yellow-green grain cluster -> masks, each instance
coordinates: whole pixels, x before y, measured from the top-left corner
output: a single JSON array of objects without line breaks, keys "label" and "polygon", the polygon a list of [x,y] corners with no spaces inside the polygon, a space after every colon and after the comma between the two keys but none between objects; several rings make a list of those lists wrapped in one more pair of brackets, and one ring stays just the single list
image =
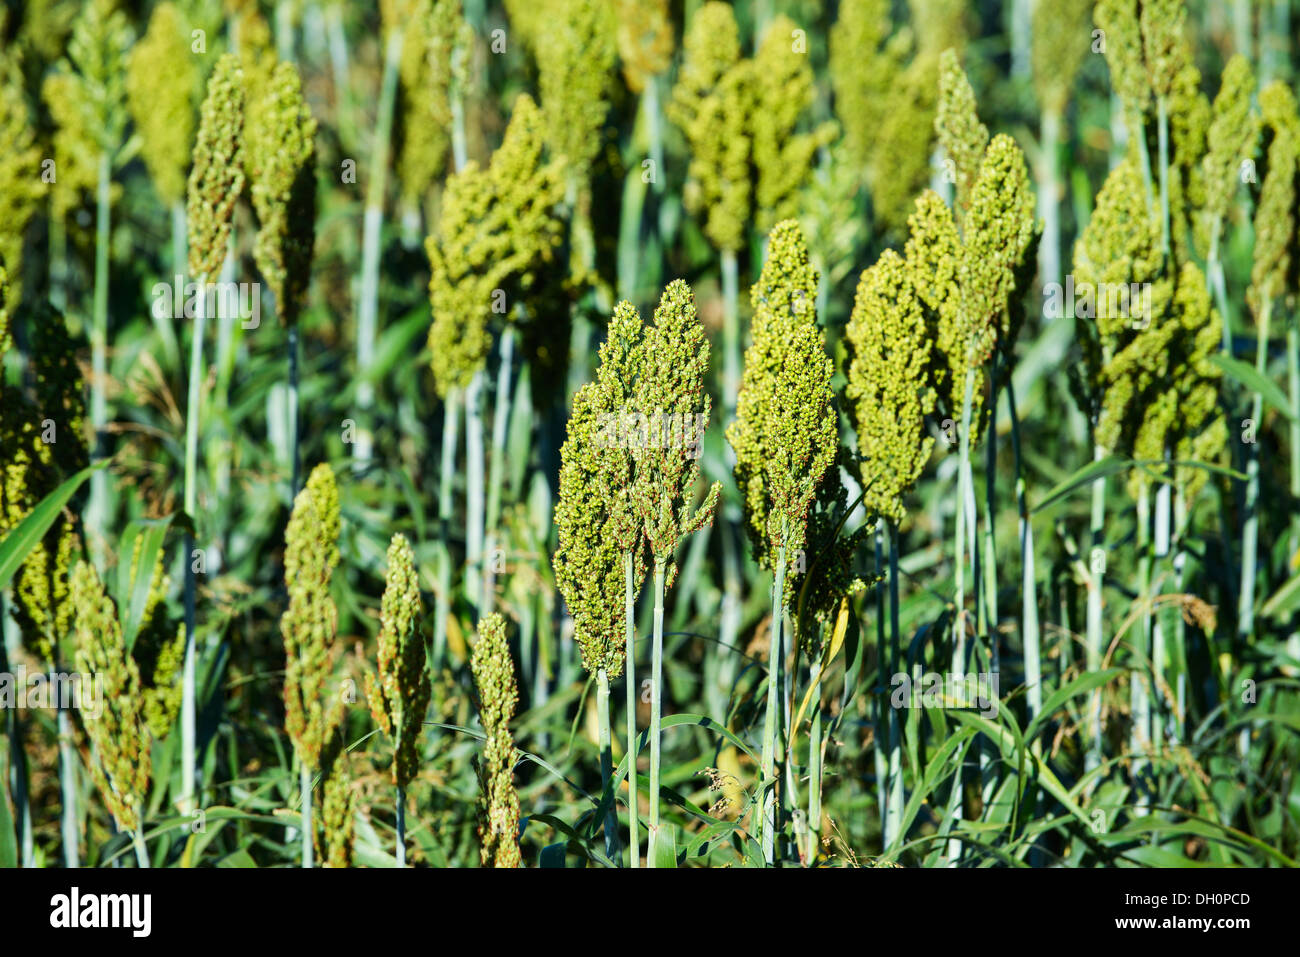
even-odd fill
[{"label": "yellow-green grain cluster", "polygon": [[[709,345],[699,321],[692,292],[680,278],[668,284],[654,313],[654,322],[645,329],[635,406],[649,421],[690,423],[700,442],[712,407],[704,386],[708,369]],[[678,571],[672,554],[683,539],[711,523],[722,486],[715,481],[698,508],[693,504],[700,471],[699,460],[687,443],[664,436],[661,428],[657,437],[631,443],[636,475],[633,503],[655,564],[666,567],[665,587],[670,587]]]},{"label": "yellow-green grain cluster", "polygon": [[936,133],[950,167],[955,188],[955,204],[959,217],[964,215],[971,202],[971,197],[989,141],[989,132],[977,115],[975,95],[955,51],[947,50],[941,55],[939,97],[935,123]]},{"label": "yellow-green grain cluster", "polygon": [[609,0],[546,0],[543,6],[548,17],[534,36],[545,139],[552,155],[563,160],[566,176],[572,185],[587,180],[591,164],[601,149],[605,121],[609,105],[609,89],[617,53],[616,26]]},{"label": "yellow-green grain cluster", "polygon": [[[42,153],[36,141],[36,131],[30,116],[22,84],[22,75],[16,60],[7,55],[0,55],[0,141],[6,144],[0,155],[0,221],[6,225],[0,232],[0,263],[8,269],[9,299],[15,305],[21,298],[22,253],[24,232],[47,188],[41,176]],[[5,350],[6,327],[0,327],[0,356]]]},{"label": "yellow-green grain cluster", "polygon": [[404,536],[395,533],[388,548],[386,584],[381,603],[381,628],[378,638],[378,683],[366,674],[366,694],[374,720],[394,741],[394,758],[391,771],[394,784],[404,790],[418,771],[420,737],[431,694],[431,680],[426,666],[425,637],[422,625],[423,610],[413,550]]},{"label": "yellow-green grain cluster", "polygon": [[918,479],[930,455],[934,440],[926,434],[925,417],[935,409],[935,394],[929,379],[930,347],[925,313],[926,302],[914,281],[915,270],[893,250],[886,250],[875,264],[862,272],[847,330],[850,358],[846,396],[857,439],[864,503],[869,510],[897,526],[907,514],[903,499]]},{"label": "yellow-green grain cluster", "polygon": [[505,620],[495,612],[480,621],[471,660],[471,667],[478,693],[480,719],[486,736],[479,771],[482,790],[479,827],[481,864],[485,867],[514,868],[522,866],[518,837],[520,807],[513,780],[516,751],[509,725],[518,702],[517,683],[506,637]]},{"label": "yellow-green grain cluster", "polygon": [[624,79],[630,91],[640,94],[652,78],[666,71],[670,64],[674,46],[673,28],[669,15],[669,0],[614,0],[617,23],[616,38]]},{"label": "yellow-green grain cluster", "polygon": [[597,380],[581,387],[575,396],[561,455],[559,498],[553,515],[558,537],[553,566],[557,585],[574,620],[575,633],[584,666],[593,672],[603,668],[611,678],[622,672],[626,650],[626,554],[632,554],[634,597],[646,575],[645,539],[633,509],[634,459],[626,437],[636,426],[635,392],[641,357],[643,330],[642,318],[630,303],[620,302],[610,321],[606,341],[601,347]]},{"label": "yellow-green grain cluster", "polygon": [[192,276],[214,278],[219,271],[226,254],[234,209],[245,182],[243,152],[243,123],[244,101],[243,74],[238,58],[228,53],[218,61],[209,80],[203,105],[188,185],[187,219],[189,236],[189,269]]},{"label": "yellow-green grain cluster", "polygon": [[433,318],[429,339],[435,383],[440,396],[466,385],[484,362],[491,343],[490,318],[498,302],[508,309],[546,281],[564,232],[564,223],[555,210],[564,193],[555,165],[542,163],[542,115],[530,97],[520,94],[502,144],[485,170],[473,162],[449,179],[442,200],[441,216],[435,233],[425,242],[431,269],[429,292]]},{"label": "yellow-green grain cluster", "polygon": [[353,866],[357,796],[351,775],[343,725],[338,719],[331,724],[322,748],[320,760],[320,813],[316,818],[314,838],[316,850],[324,868],[347,868]]},{"label": "yellow-green grain cluster", "polygon": [[253,255],[261,273],[273,292],[279,317],[286,325],[296,322],[304,302],[309,283],[315,235],[316,182],[315,167],[317,125],[304,98],[297,70],[291,63],[277,64],[247,131],[247,157],[252,199],[259,223]]},{"label": "yellow-green grain cluster", "polygon": [[1255,85],[1255,79],[1249,60],[1238,53],[1230,59],[1224,70],[1219,91],[1213,103],[1212,116],[1207,137],[1207,150],[1201,162],[1205,196],[1204,206],[1197,222],[1198,245],[1203,253],[1208,251],[1241,183],[1241,164],[1253,156],[1260,126],[1251,108],[1251,98]]},{"label": "yellow-green grain cluster", "polygon": [[92,780],[118,825],[122,830],[135,831],[140,827],[142,807],[151,775],[149,730],[145,720],[140,679],[136,663],[126,649],[116,609],[91,565],[79,560],[71,576],[71,600],[75,609],[76,663],[79,672],[102,679],[102,711],[98,717],[87,717],[84,727],[96,755],[90,766]]},{"label": "yellow-green grain cluster", "polygon": [[756,175],[755,196],[759,228],[767,232],[778,222],[797,215],[799,192],[811,172],[818,150],[832,140],[837,132],[834,123],[826,123],[809,132],[797,131],[814,99],[814,78],[808,55],[806,35],[788,17],[778,16],[771,22],[755,55],[753,70],[753,106],[751,110],[751,134]]},{"label": "yellow-green grain cluster", "polygon": [[[808,515],[818,487],[837,455],[837,420],[830,383],[833,371],[817,324],[816,307],[818,271],[810,262],[802,232],[795,220],[779,222],[769,237],[767,261],[751,292],[753,341],[745,354],[745,364],[737,405],[737,419],[727,428],[727,437],[736,454],[735,479],[745,503],[746,527],[758,561],[774,569],[781,549],[792,562],[804,545]],[[787,603],[794,592],[787,586]]]},{"label": "yellow-green grain cluster", "polygon": [[401,106],[399,110],[398,145],[395,168],[403,200],[417,207],[444,168],[449,147],[452,118],[450,94],[453,55],[464,26],[459,0],[416,0],[405,25],[399,69]]},{"label": "yellow-green grain cluster", "polygon": [[338,494],[332,469],[325,463],[315,466],[304,488],[297,495],[286,532],[284,564],[289,605],[280,622],[286,657],[284,696],[286,714],[285,725],[300,761],[308,768],[318,768],[328,723],[324,705],[336,647],[337,611],[330,591],[331,577],[339,561],[340,516]]},{"label": "yellow-green grain cluster", "polygon": [[741,56],[739,31],[730,5],[712,0],[698,9],[685,32],[683,60],[666,114],[682,130],[691,154],[683,202],[689,212],[704,217],[704,232],[717,249],[733,252],[741,248],[753,206],[750,178],[751,144],[750,123],[753,77],[752,63]]},{"label": "yellow-green grain cluster", "polygon": [[175,4],[165,1],[154,8],[145,36],[132,48],[127,60],[126,87],[128,106],[142,144],[141,151],[160,198],[167,204],[180,201],[184,197],[195,132],[196,110],[200,88],[199,55],[191,53],[185,22]]}]

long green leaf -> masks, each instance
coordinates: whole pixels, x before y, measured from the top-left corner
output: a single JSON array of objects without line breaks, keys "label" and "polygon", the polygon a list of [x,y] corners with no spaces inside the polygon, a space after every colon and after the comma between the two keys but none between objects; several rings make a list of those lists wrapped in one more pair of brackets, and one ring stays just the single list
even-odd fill
[{"label": "long green leaf", "polygon": [[65,505],[92,473],[108,464],[107,459],[84,469],[65,481],[38,504],[0,543],[0,589],[7,587],[17,571],[54,522]]},{"label": "long green leaf", "polygon": [[1226,374],[1251,391],[1258,394],[1271,406],[1290,421],[1292,413],[1287,399],[1281,388],[1273,381],[1260,373],[1250,364],[1217,352],[1210,361]]}]

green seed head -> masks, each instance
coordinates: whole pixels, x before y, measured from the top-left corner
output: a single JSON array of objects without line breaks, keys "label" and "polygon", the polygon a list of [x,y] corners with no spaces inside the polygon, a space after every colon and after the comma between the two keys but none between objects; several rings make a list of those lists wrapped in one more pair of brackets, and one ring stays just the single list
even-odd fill
[{"label": "green seed head", "polygon": [[464,25],[459,0],[418,0],[405,25],[399,69],[401,105],[399,112],[399,139],[396,166],[398,184],[405,202],[417,207],[442,171],[450,143],[448,132],[452,124],[450,93],[452,82],[452,64]]},{"label": "green seed head", "polygon": [[1292,269],[1292,251],[1297,229],[1296,184],[1300,150],[1300,128],[1294,95],[1279,81],[1273,81],[1261,92],[1260,100],[1265,122],[1272,136],[1267,153],[1267,167],[1255,216],[1255,251],[1248,297],[1252,310],[1258,315],[1269,301],[1287,293]]},{"label": "green seed head", "polygon": [[553,156],[562,157],[569,182],[580,183],[587,179],[592,161],[600,151],[608,106],[609,86],[617,54],[616,29],[612,9],[606,0],[549,0],[547,20],[534,38],[546,141]]},{"label": "green seed head", "polygon": [[381,603],[381,628],[378,638],[378,683],[366,674],[366,696],[377,724],[394,739],[393,783],[404,790],[417,773],[419,760],[418,745],[431,694],[431,679],[426,667],[425,638],[421,625],[423,611],[413,551],[404,536],[395,533],[388,548],[386,584]]},{"label": "green seed head", "polygon": [[1103,31],[1105,44],[1104,52],[1110,72],[1111,85],[1130,114],[1139,115],[1149,108],[1151,94],[1144,57],[1143,33],[1139,24],[1137,0],[1098,0],[1093,14],[1096,26]]},{"label": "green seed head", "polygon": [[741,59],[739,32],[731,6],[712,0],[699,8],[691,20],[684,38],[684,58],[666,115],[682,130],[691,154],[684,203],[691,213],[705,216],[704,233],[718,249],[735,252],[743,245],[752,205],[749,164],[751,159],[750,114],[753,104],[753,63]]},{"label": "green seed head", "polygon": [[1183,37],[1186,15],[1186,0],[1141,0],[1139,17],[1142,47],[1148,81],[1153,93],[1158,97],[1167,98],[1171,96],[1179,75],[1186,63],[1187,50]]},{"label": "green seed head", "polygon": [[1093,0],[1036,0],[1033,7],[1032,68],[1035,91],[1043,111],[1062,115],[1067,104],[1078,72],[1090,48],[1090,31]]},{"label": "green seed head", "polygon": [[670,65],[674,46],[674,38],[667,0],[615,0],[618,50],[625,80],[630,91],[640,95],[652,78],[666,71]]},{"label": "green seed head", "polygon": [[935,119],[935,131],[955,174],[956,207],[960,216],[964,215],[971,202],[971,197],[989,141],[989,132],[977,116],[975,96],[955,51],[946,49],[941,56],[938,110]]},{"label": "green seed head", "polygon": [[634,408],[648,419],[647,434],[633,441],[632,455],[637,473],[633,504],[644,531],[655,564],[667,570],[666,587],[670,587],[677,573],[673,553],[683,539],[711,523],[721,487],[716,481],[698,509],[693,504],[699,472],[698,454],[712,405],[703,387],[708,368],[709,346],[697,314],[691,290],[683,280],[673,280],[665,290],[654,315],[654,324],[646,328]]},{"label": "green seed head", "polygon": [[[7,144],[0,154],[0,221],[7,225],[0,233],[0,268],[9,268],[8,300],[12,309],[21,299],[23,236],[26,228],[47,188],[40,174],[42,154],[36,142],[35,126],[31,121],[24,92],[21,73],[16,60],[0,54],[0,142]],[[7,350],[8,323],[3,314],[4,306],[0,303],[0,356]]]},{"label": "green seed head", "polygon": [[[843,129],[848,154],[856,168],[867,171],[876,157],[876,138],[886,114],[890,94],[903,67],[895,50],[884,47],[891,31],[888,0],[861,0],[861,2],[840,4],[838,18],[829,35],[829,68],[836,115]],[[875,178],[868,172],[868,180]]]},{"label": "green seed head", "polygon": [[[84,386],[77,363],[77,343],[69,336],[63,318],[47,305],[39,304],[30,309],[32,401],[18,388],[0,383],[0,447],[5,450],[0,491],[0,537],[14,528],[59,484],[88,463],[83,437],[85,424]],[[70,634],[72,615],[68,580],[74,560],[82,550],[73,506],[64,509],[28,554],[14,580],[11,610],[25,640],[42,662],[56,662],[60,643]],[[6,297],[3,270],[0,266],[0,340],[5,340],[4,304]]]},{"label": "green seed head", "polygon": [[759,229],[770,230],[775,223],[798,214],[798,192],[809,176],[817,151],[836,136],[835,124],[825,124],[808,133],[796,133],[797,128],[814,99],[814,78],[806,47],[806,37],[788,17],[778,16],[769,25],[755,57],[753,69],[753,107],[751,113],[753,160],[757,171],[756,198]]},{"label": "green seed head", "polygon": [[631,555],[634,598],[645,578],[645,540],[632,506],[635,463],[625,438],[632,429],[635,393],[641,353],[642,320],[631,303],[620,302],[611,318],[607,340],[601,347],[597,380],[582,387],[574,397],[566,441],[562,447],[558,502],[554,518],[558,534],[553,566],[558,586],[575,623],[575,632],[585,667],[592,671],[604,669],[611,678],[622,672],[625,654],[626,602],[626,561]]},{"label": "green seed head", "polygon": [[144,719],[140,679],[135,660],[127,653],[116,609],[91,565],[79,560],[71,576],[71,599],[74,607],[77,642],[76,661],[78,671],[102,677],[102,712],[98,718],[83,723],[97,758],[91,764],[92,779],[121,830],[134,831],[139,828],[141,811],[151,775],[151,757],[148,727]]},{"label": "green seed head", "polygon": [[[168,1],[155,6],[145,35],[132,49],[127,61],[126,88],[130,112],[142,141],[142,153],[160,198],[169,205],[184,198],[195,131],[195,108],[200,83],[198,59],[190,51],[186,26],[176,6]],[[159,77],[167,77],[165,84],[159,82]]]},{"label": "green seed head", "polygon": [[486,738],[479,773],[483,793],[480,802],[480,820],[481,862],[484,867],[513,868],[522,866],[518,838],[520,807],[513,780],[516,752],[509,726],[518,701],[516,678],[506,638],[505,621],[498,613],[484,617],[478,624],[478,638],[471,657],[471,667],[478,692],[480,717]]},{"label": "green seed head", "polygon": [[935,393],[929,382],[930,353],[925,311],[926,303],[913,277],[934,274],[913,266],[892,250],[886,250],[877,263],[862,273],[846,335],[851,356],[846,394],[858,442],[864,504],[869,510],[897,526],[907,514],[903,498],[914,485],[930,456],[934,440],[925,434],[925,417],[935,410]]},{"label": "green seed head", "polygon": [[123,143],[127,119],[124,57],[131,35],[127,20],[111,0],[92,0],[84,5],[69,40],[66,59],[44,80],[43,93],[56,127],[53,141],[55,165],[58,174],[53,193],[54,214],[62,216],[81,205],[85,196],[93,195],[98,182],[101,156],[112,162]]},{"label": "green seed head", "polygon": [[[180,682],[184,658],[185,634],[183,625],[178,627],[167,619],[165,599],[170,587],[170,577],[166,574],[161,551],[154,565],[148,572],[150,582],[139,628],[132,651],[140,674],[145,720],[156,739],[162,739],[169,734],[182,703],[183,688]],[[131,560],[127,594],[133,594],[137,578],[144,570],[139,567],[143,538],[137,536]]]},{"label": "green seed head", "polygon": [[1241,164],[1254,154],[1258,133],[1258,123],[1251,110],[1251,98],[1256,82],[1248,59],[1239,54],[1230,59],[1224,70],[1220,90],[1214,101],[1207,143],[1208,149],[1201,163],[1205,195],[1204,207],[1198,222],[1201,251],[1207,251],[1217,240],[1222,221],[1239,186]]},{"label": "green seed head", "polygon": [[467,385],[475,372],[483,366],[492,340],[488,323],[495,307],[521,301],[531,291],[544,285],[565,228],[556,208],[564,193],[555,164],[542,164],[542,115],[530,97],[520,95],[503,141],[486,170],[472,162],[447,181],[437,230],[425,241],[431,268],[429,291],[433,320],[429,335],[435,384],[440,396]]},{"label": "green seed head", "polygon": [[284,691],[286,711],[286,727],[300,760],[311,769],[318,769],[326,728],[324,703],[336,649],[337,611],[330,593],[330,581],[339,561],[338,543],[340,520],[338,493],[332,469],[323,462],[314,468],[305,487],[297,495],[286,531],[285,578],[290,603],[280,622],[287,660]]},{"label": "green seed head", "polygon": [[317,125],[302,94],[297,69],[290,63],[279,63],[274,70],[247,132],[247,155],[253,203],[260,224],[253,250],[259,270],[272,289],[281,321],[292,326],[298,319],[309,284],[315,234],[316,187],[315,168]]},{"label": "green seed head", "polygon": [[188,188],[189,271],[193,277],[216,277],[226,256],[233,212],[244,185],[243,136],[244,89],[242,71],[237,57],[227,54],[218,61],[208,82],[207,93],[202,108]]},{"label": "green seed head", "polygon": [[[775,569],[780,550],[791,563],[804,547],[808,517],[818,486],[837,456],[837,421],[830,382],[833,370],[816,321],[817,270],[810,262],[802,231],[794,220],[779,222],[769,237],[767,260],[750,296],[755,313],[751,325],[753,340],[745,355],[745,366],[737,403],[737,418],[726,431],[736,455],[735,477],[746,507],[746,527],[758,561]],[[793,579],[787,581],[786,603],[792,599]]]},{"label": "green seed head", "polygon": [[320,769],[321,809],[315,826],[314,843],[323,867],[331,868],[347,868],[353,866],[356,792],[351,779],[341,704],[335,708],[328,721],[329,730],[322,748]]}]

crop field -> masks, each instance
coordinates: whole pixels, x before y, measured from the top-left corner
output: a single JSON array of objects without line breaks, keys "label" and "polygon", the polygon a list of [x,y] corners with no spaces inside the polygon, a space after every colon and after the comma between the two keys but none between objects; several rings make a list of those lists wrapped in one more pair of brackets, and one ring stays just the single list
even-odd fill
[{"label": "crop field", "polygon": [[9,0],[0,14],[0,866],[44,868],[1071,868],[1296,867],[1300,857],[1300,5],[1286,0],[420,0]]}]

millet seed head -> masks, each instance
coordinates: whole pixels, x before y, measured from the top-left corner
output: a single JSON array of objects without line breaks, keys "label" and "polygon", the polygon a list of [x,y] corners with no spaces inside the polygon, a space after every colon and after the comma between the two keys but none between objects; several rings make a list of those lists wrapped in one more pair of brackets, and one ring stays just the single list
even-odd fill
[{"label": "millet seed head", "polygon": [[189,271],[192,276],[213,278],[218,274],[226,254],[234,209],[245,183],[243,149],[244,80],[239,58],[227,53],[218,61],[209,79],[201,114],[188,186],[187,219],[189,235]]}]

